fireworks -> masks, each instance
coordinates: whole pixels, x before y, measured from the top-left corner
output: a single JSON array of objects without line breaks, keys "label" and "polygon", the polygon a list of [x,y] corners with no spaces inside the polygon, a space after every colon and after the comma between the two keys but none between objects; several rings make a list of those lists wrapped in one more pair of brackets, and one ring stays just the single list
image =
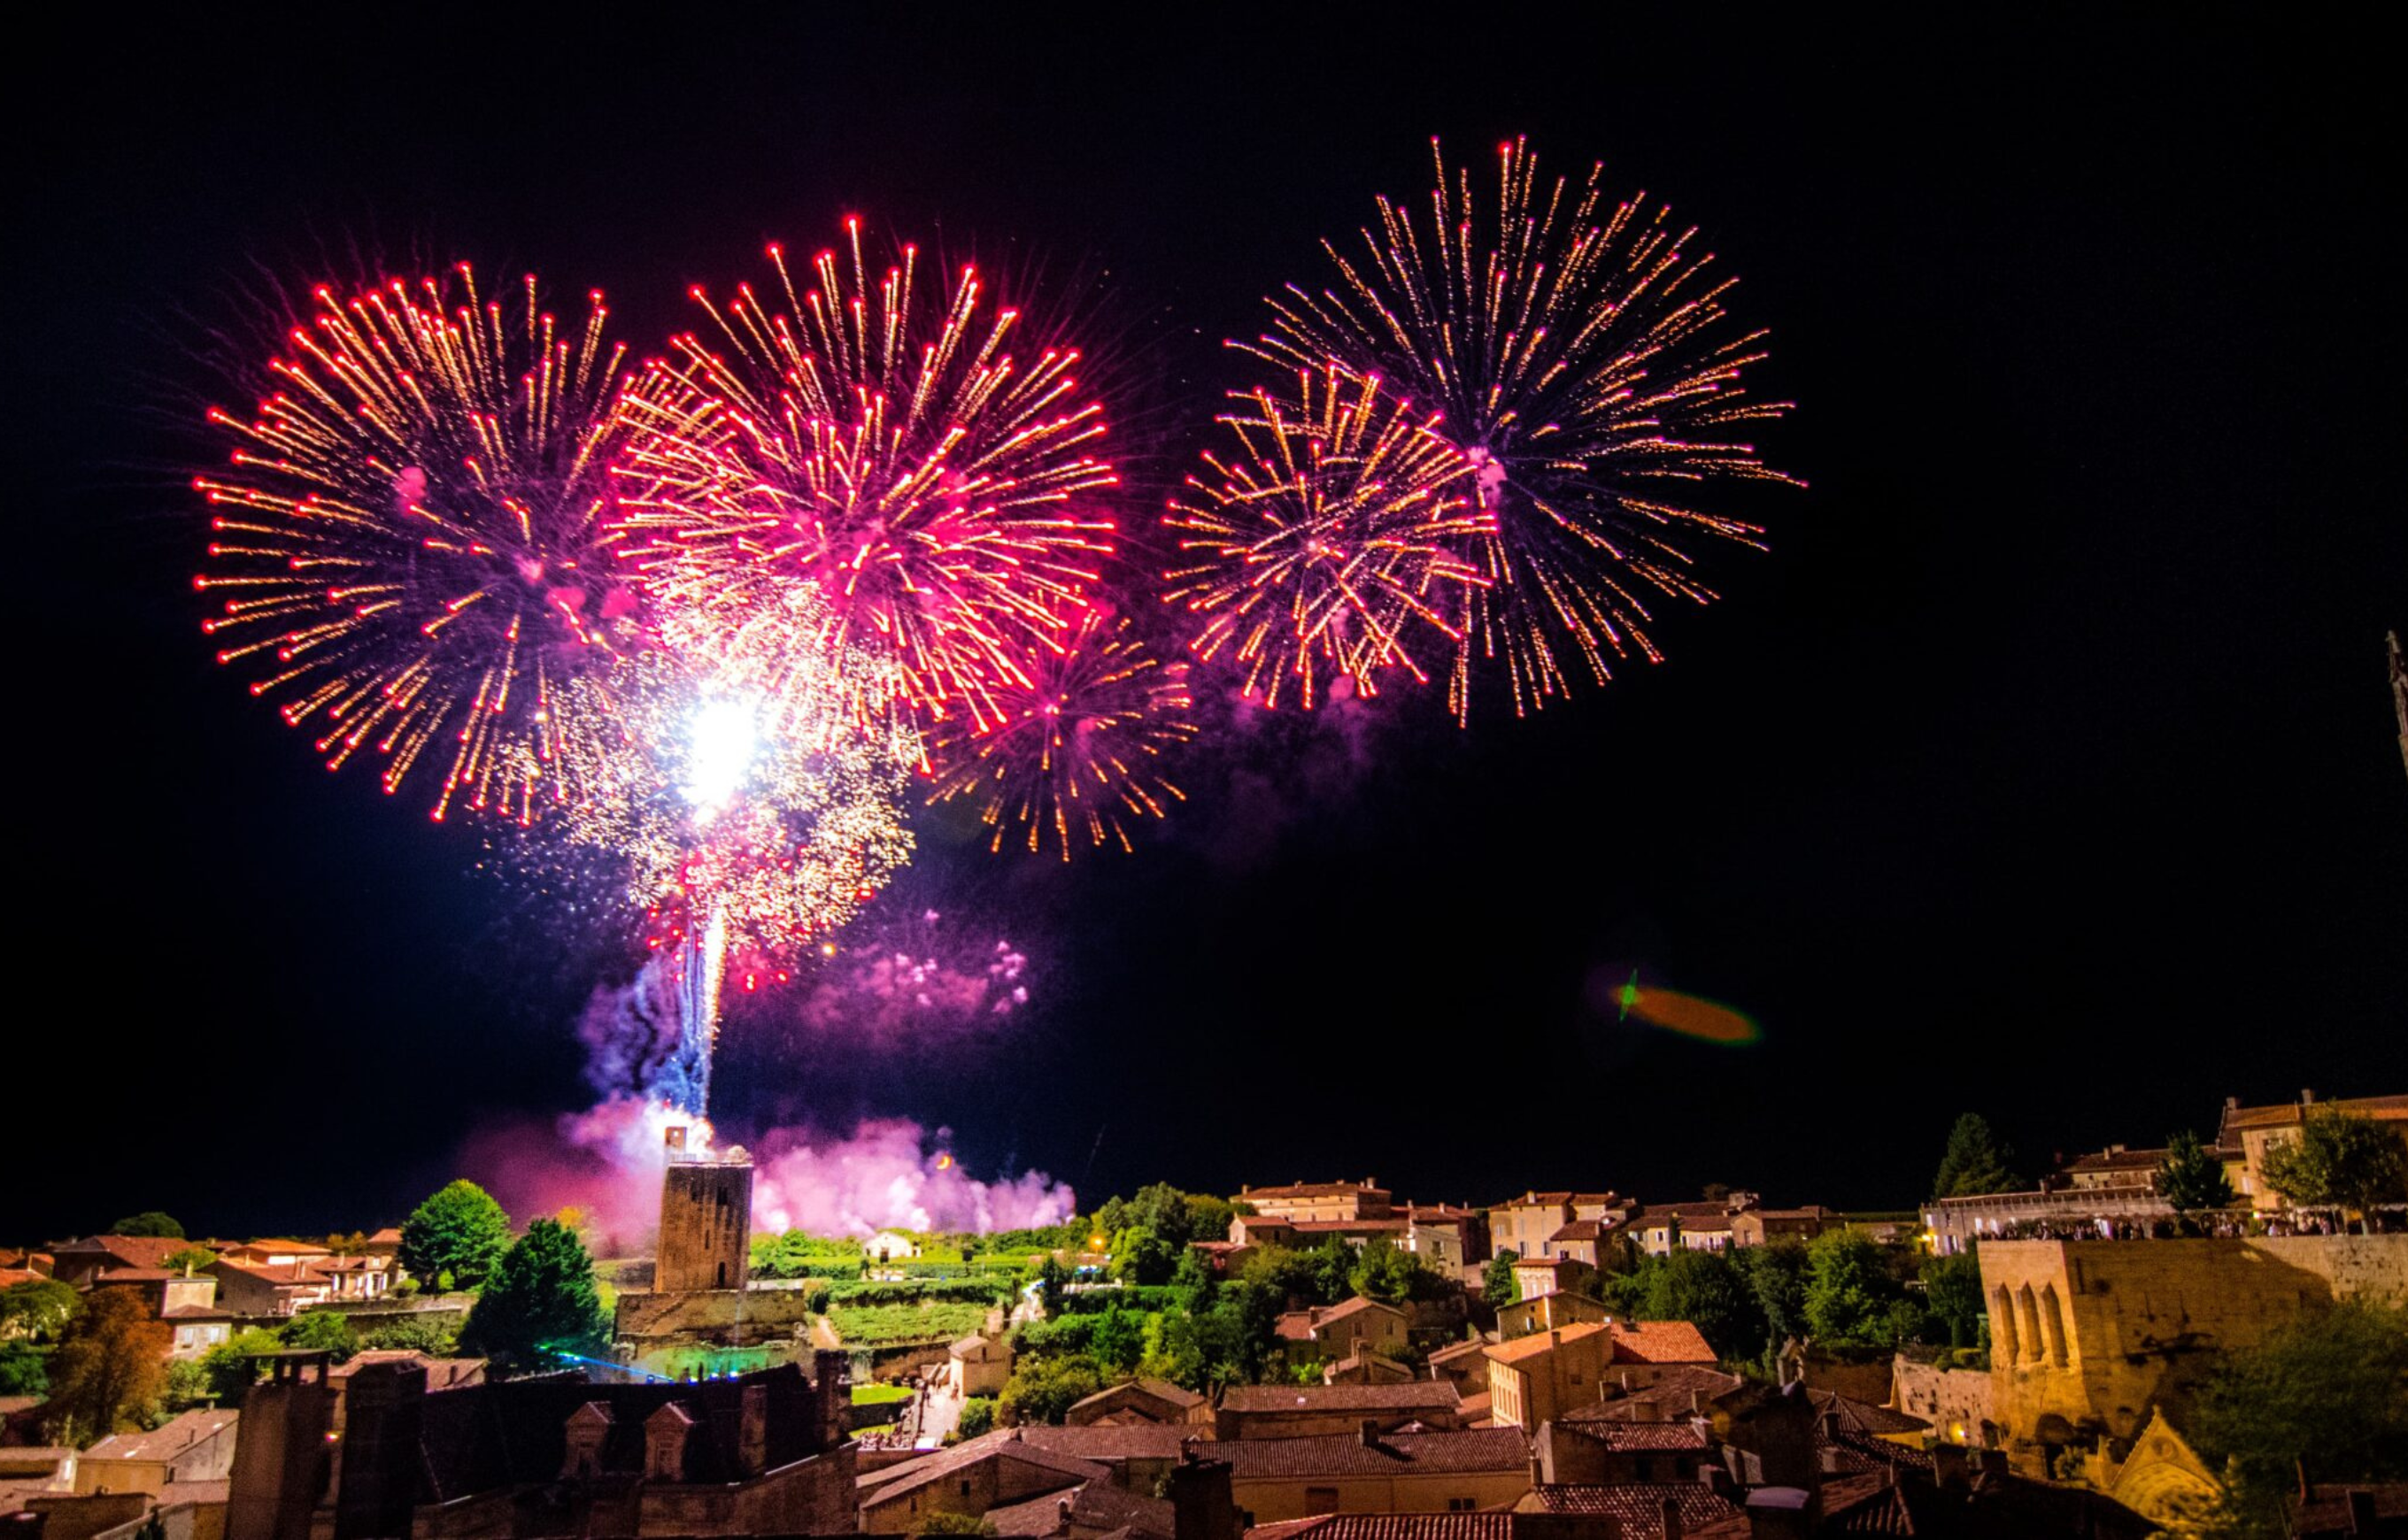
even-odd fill
[{"label": "fireworks", "polygon": [[[857,221],[848,221],[849,266],[832,250],[818,254],[800,291],[779,249],[771,247],[784,309],[767,305],[746,285],[723,308],[695,291],[717,328],[712,345],[689,334],[629,403],[634,435],[624,471],[632,565],[677,626],[759,652],[771,643],[796,653],[806,675],[826,649],[855,649],[894,664],[882,677],[910,714],[930,722],[964,715],[982,727],[996,720],[996,694],[1032,685],[1027,657],[1059,645],[1111,548],[1112,523],[1090,504],[1117,482],[1112,465],[1096,457],[1105,430],[1099,403],[1079,389],[1077,350],[1039,337],[1015,354],[1018,311],[990,306],[975,269],[965,267],[949,291],[925,271],[911,247],[875,281],[863,257]],[[807,589],[824,602],[824,622],[802,627],[789,606]]]},{"label": "fireworks", "polygon": [[978,800],[998,852],[1010,834],[1034,853],[1051,840],[1066,862],[1077,844],[1131,846],[1128,820],[1165,815],[1167,804],[1185,795],[1166,777],[1168,756],[1195,735],[1184,663],[1163,664],[1143,646],[1126,619],[1109,620],[1089,609],[1063,642],[1036,649],[1025,677],[996,691],[994,718],[982,727],[956,720],[937,731],[930,747],[939,767],[931,802],[965,795]]},{"label": "fireworks", "polygon": [[1188,478],[1186,500],[1174,500],[1168,520],[1194,563],[1171,571],[1167,596],[1203,617],[1194,648],[1208,660],[1226,649],[1245,671],[1245,692],[1276,706],[1283,689],[1292,689],[1307,709],[1340,677],[1365,694],[1375,693],[1378,671],[1395,664],[1426,679],[1413,655],[1418,629],[1447,649],[1462,640],[1448,613],[1461,606],[1455,591],[1482,579],[1453,549],[1486,530],[1470,496],[1472,467],[1432,415],[1383,393],[1378,379],[1329,368],[1299,370],[1292,402],[1259,389],[1221,419],[1239,441],[1234,456],[1205,455],[1211,478]]},{"label": "fireworks", "polygon": [[470,268],[459,266],[456,284],[394,282],[340,304],[322,287],[309,326],[292,333],[293,358],[269,364],[282,385],[248,421],[214,409],[209,419],[236,439],[230,471],[194,482],[215,509],[208,566],[194,587],[224,598],[204,630],[223,641],[219,661],[260,669],[251,692],[281,696],[284,720],[317,730],[316,748],[336,769],[366,749],[382,758],[381,783],[390,794],[422,763],[440,767],[434,818],[460,805],[525,822],[566,792],[556,784],[564,708],[574,682],[622,645],[634,627],[634,599],[600,560],[619,421],[612,407],[624,349],[604,346],[605,307],[598,292],[573,337],[538,307],[532,276],[516,304],[480,300]]},{"label": "fireworks", "polygon": [[907,730],[893,726],[866,734],[845,708],[846,684],[824,680],[814,703],[797,688],[769,698],[741,673],[704,674],[686,660],[657,652],[625,660],[609,673],[571,686],[582,720],[593,725],[563,747],[588,792],[566,818],[571,839],[620,853],[628,863],[628,895],[652,921],[648,943],[656,948],[699,943],[706,953],[770,956],[840,927],[909,856],[912,846],[899,806],[919,747]]},{"label": "fireworks", "polygon": [[1724,306],[1731,285],[1664,208],[1641,196],[1609,204],[1594,166],[1583,185],[1541,181],[1534,158],[1520,140],[1499,146],[1499,185],[1484,199],[1438,157],[1438,184],[1426,220],[1383,198],[1359,259],[1327,246],[1340,281],[1315,293],[1295,285],[1274,300],[1272,330],[1247,349],[1286,367],[1311,372],[1333,365],[1389,381],[1435,412],[1468,462],[1483,528],[1455,547],[1480,580],[1445,585],[1455,644],[1449,693],[1458,719],[1469,712],[1474,675],[1501,666],[1517,713],[1567,692],[1578,668],[1603,683],[1616,656],[1661,657],[1647,631],[1655,597],[1711,600],[1679,538],[1698,535],[1757,545],[1760,529],[1709,509],[1704,496],[1726,482],[1791,481],[1731,435],[1744,424],[1779,416],[1788,404],[1750,399],[1740,377],[1763,358],[1763,332],[1735,334]]}]

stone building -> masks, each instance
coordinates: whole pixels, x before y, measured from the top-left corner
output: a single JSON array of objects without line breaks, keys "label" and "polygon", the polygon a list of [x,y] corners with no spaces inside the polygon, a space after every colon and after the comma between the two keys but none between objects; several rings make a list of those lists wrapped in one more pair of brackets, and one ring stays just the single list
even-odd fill
[{"label": "stone building", "polygon": [[2216,1144],[2224,1157],[2227,1174],[2238,1198],[2261,1212],[2280,1210],[2286,1203],[2264,1182],[2264,1159],[2271,1147],[2292,1138],[2309,1115],[2337,1109],[2383,1122],[2408,1134],[2408,1094],[2319,1101],[2313,1090],[2303,1090],[2298,1102],[2271,1105],[2243,1107],[2237,1098],[2229,1098],[2222,1112]]},{"label": "stone building", "polygon": [[2253,1346],[2276,1329],[2346,1299],[2408,1301],[2408,1234],[2126,1241],[1985,1241],[1978,1253],[1991,1326],[1993,1415],[2000,1445],[2020,1468],[2042,1472],[2069,1448],[2101,1451],[2117,1461],[2153,1411],[2165,1408],[2178,1419],[2191,1390],[2223,1351]]},{"label": "stone building", "polygon": [[744,1289],[748,1271],[752,1167],[749,1156],[738,1147],[720,1155],[686,1149],[681,1127],[668,1130],[668,1162],[665,1173],[653,1291],[660,1294]]},{"label": "stone building", "polygon": [[1394,1216],[1393,1193],[1368,1177],[1358,1183],[1301,1183],[1264,1188],[1243,1187],[1234,1201],[1250,1206],[1255,1217],[1298,1222],[1386,1219]]}]

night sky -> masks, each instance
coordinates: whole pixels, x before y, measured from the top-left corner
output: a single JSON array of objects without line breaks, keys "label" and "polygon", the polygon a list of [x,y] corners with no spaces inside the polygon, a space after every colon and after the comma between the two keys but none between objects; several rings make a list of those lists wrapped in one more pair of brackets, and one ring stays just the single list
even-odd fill
[{"label": "night sky", "polygon": [[[2400,500],[2399,102],[2370,39],[2283,30],[2269,13],[2057,14],[1946,35],[1818,12],[1779,23],[1489,21],[1464,34],[1229,11],[1069,28],[898,7],[889,24],[799,7],[622,36],[587,12],[548,27],[338,10],[283,26],[93,23],[28,58],[12,98],[6,443],[16,622],[14,991],[5,1064],[15,1137],[0,1242],[60,1236],[161,1206],[200,1232],[316,1231],[394,1222],[480,1131],[585,1105],[573,1022],[616,941],[474,871],[480,845],[351,772],[334,777],[208,655],[190,584],[205,520],[184,483],[220,451],[194,429],[214,384],[200,355],[262,281],[470,258],[491,276],[539,270],[566,310],[598,285],[638,349],[694,321],[683,291],[757,276],[765,239],[817,246],[844,213],[1001,264],[1033,251],[1099,273],[1140,386],[1122,419],[1139,478],[1178,474],[1277,285],[1323,278],[1319,238],[1350,235],[1380,192],[1419,197],[1433,134],[1463,160],[1526,133],[1544,165],[1663,195],[1743,278],[1737,308],[1774,338],[1762,387],[1801,406],[1761,441],[1812,489],[1770,503],[1771,553],[1715,552],[1723,605],[1667,616],[1668,660],[1526,722],[1494,715],[1459,734],[1434,699],[1390,696],[1371,721],[1226,741],[1197,765],[1178,823],[1132,859],[998,863],[953,818],[931,819],[898,905],[936,905],[1028,950],[1038,1004],[998,1036],[908,1054],[772,1053],[774,1005],[738,1017],[724,1084],[735,1124],[889,1115],[949,1128],[969,1169],[1043,1168],[1093,1199],[1158,1178],[1197,1188],[1374,1175],[1407,1197],[1489,1203],[1536,1184],[1682,1199],[1718,1180],[1784,1202],[1911,1205],[1957,1112],[1985,1110],[2027,1158],[2211,1128],[2221,1101],[2408,1090],[2408,790],[2383,678],[2383,631],[2408,625],[2408,526]],[[1722,1048],[1614,1021],[1593,1000],[1631,970],[1755,1016],[1762,1042]]]}]

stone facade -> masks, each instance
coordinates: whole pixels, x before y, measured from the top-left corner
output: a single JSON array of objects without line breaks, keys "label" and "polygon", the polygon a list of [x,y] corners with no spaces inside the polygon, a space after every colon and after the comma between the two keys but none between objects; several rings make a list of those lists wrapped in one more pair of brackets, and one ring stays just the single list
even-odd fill
[{"label": "stone facade", "polygon": [[1985,1370],[1942,1369],[1900,1356],[1893,1362],[1893,1404],[1897,1409],[1928,1420],[1935,1435],[1951,1443],[1979,1447],[1994,1447],[1996,1440],[1992,1375]]},{"label": "stone facade", "polygon": [[738,1148],[723,1157],[691,1157],[673,1149],[664,1177],[659,1242],[653,1286],[657,1294],[703,1290],[742,1290],[747,1277],[752,1169],[749,1159]]},{"label": "stone facade", "polygon": [[1993,1412],[2002,1446],[2020,1467],[2038,1471],[2064,1447],[2095,1447],[2100,1439],[2128,1443],[2156,1407],[2179,1409],[2221,1352],[2255,1345],[2276,1329],[2346,1298],[2364,1298],[2395,1304],[2408,1298],[2408,1235],[2387,1235],[2096,1242],[1985,1241],[1978,1252],[1991,1322]]}]

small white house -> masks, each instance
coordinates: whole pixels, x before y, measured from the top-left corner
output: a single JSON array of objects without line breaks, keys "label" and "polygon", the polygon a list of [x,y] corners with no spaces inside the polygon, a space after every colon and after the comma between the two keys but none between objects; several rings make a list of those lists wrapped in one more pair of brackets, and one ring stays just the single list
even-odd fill
[{"label": "small white house", "polygon": [[884,1231],[877,1233],[864,1243],[865,1257],[869,1263],[876,1265],[920,1259],[922,1252],[920,1245],[909,1235],[899,1232]]},{"label": "small white house", "polygon": [[1010,1376],[1013,1353],[1007,1341],[989,1339],[980,1333],[956,1340],[948,1347],[954,1390],[960,1397],[998,1395]]}]

